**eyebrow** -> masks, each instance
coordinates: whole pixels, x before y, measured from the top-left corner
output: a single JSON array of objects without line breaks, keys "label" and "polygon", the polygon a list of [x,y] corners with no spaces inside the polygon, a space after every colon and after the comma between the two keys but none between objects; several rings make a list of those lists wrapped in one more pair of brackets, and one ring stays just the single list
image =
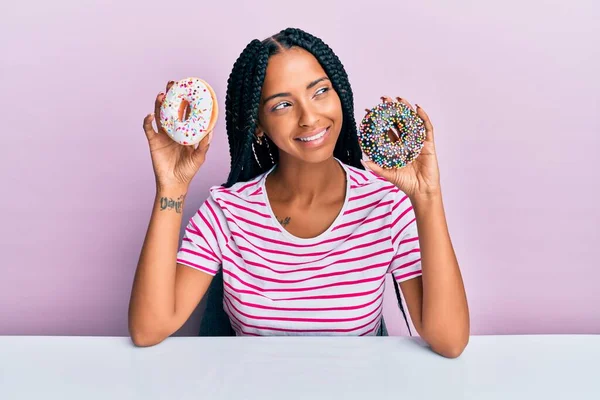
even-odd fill
[{"label": "eyebrow", "polygon": [[[287,92],[283,93],[280,93],[272,95],[266,98],[263,102],[263,104],[265,104],[269,101],[275,98],[282,97],[287,97],[291,96],[291,93]],[[329,80],[329,78],[327,77],[322,77],[312,82],[307,86],[307,90],[312,88],[322,81]]]}]

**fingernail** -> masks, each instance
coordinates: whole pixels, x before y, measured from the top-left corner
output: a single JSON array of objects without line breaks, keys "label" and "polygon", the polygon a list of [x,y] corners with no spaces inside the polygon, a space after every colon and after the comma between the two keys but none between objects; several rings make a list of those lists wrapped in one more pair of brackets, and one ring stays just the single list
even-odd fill
[{"label": "fingernail", "polygon": [[209,145],[211,141],[213,136],[213,131],[212,130],[209,134],[208,141]]},{"label": "fingernail", "polygon": [[175,82],[172,80],[167,82],[169,83],[167,84],[172,84]]}]

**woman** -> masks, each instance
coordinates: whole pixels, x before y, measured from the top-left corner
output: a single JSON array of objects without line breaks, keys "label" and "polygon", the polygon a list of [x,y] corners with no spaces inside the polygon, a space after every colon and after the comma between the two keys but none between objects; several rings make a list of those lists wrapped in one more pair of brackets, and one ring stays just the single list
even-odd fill
[{"label": "woman", "polygon": [[457,357],[467,345],[469,333],[468,307],[459,267],[450,241],[444,213],[431,123],[425,111],[417,105],[417,113],[426,123],[427,139],[420,157],[403,169],[385,170],[370,162],[361,165],[362,154],[357,139],[352,92],[345,70],[334,52],[321,40],[301,30],[289,28],[261,42],[253,39],[235,63],[228,82],[226,102],[226,124],[232,165],[227,182],[210,188],[210,195],[188,223],[181,247],[177,249],[183,204],[190,182],[206,159],[212,132],[195,149],[177,145],[163,132],[157,119],[158,132],[151,126],[165,94],[158,94],[154,113],[145,117],[144,128],[149,142],[157,187],[155,203],[136,273],[129,310],[129,328],[134,343],[142,347],[159,343],[182,326],[207,292],[214,275],[222,272],[225,311],[236,335],[376,335],[380,330],[385,275],[390,272],[403,292],[415,329],[434,351],[447,357]]}]

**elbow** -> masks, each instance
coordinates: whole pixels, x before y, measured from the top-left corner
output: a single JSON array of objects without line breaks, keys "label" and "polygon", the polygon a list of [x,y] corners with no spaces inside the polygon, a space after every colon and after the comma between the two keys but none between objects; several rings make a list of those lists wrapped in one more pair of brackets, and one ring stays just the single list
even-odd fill
[{"label": "elbow", "polygon": [[447,334],[443,335],[437,335],[427,334],[422,337],[433,351],[442,356],[448,358],[458,358],[464,351],[468,344],[470,335],[466,333],[455,334],[451,335]]},{"label": "elbow", "polygon": [[131,340],[136,347],[148,347],[153,346],[162,342],[166,337],[161,337],[156,335],[144,333],[136,332],[132,332],[130,335]]},{"label": "elbow", "polygon": [[468,336],[466,339],[458,341],[449,342],[435,346],[431,346],[432,350],[444,357],[454,359],[459,357],[464,351],[468,344],[469,338],[468,340]]},{"label": "elbow", "polygon": [[434,352],[447,358],[458,358],[464,351],[469,343],[470,335],[470,327],[468,323],[464,326],[450,329],[444,326],[436,326],[436,329],[430,329],[424,328],[421,336]]},{"label": "elbow", "polygon": [[466,345],[458,345],[460,346],[455,346],[449,347],[439,354],[447,358],[449,358],[454,359],[459,357],[463,352],[466,347]]},{"label": "elbow", "polygon": [[132,323],[130,320],[129,327],[129,335],[134,345],[138,347],[148,347],[153,346],[160,343],[166,339],[170,335],[167,333],[168,329],[156,329],[156,326],[160,326],[160,324],[152,324],[152,328],[142,325],[138,323]]}]

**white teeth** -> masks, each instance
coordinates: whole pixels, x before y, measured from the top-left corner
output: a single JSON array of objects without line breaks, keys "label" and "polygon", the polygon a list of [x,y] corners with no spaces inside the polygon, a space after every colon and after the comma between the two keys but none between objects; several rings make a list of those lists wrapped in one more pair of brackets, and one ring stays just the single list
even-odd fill
[{"label": "white teeth", "polygon": [[306,142],[315,140],[319,139],[324,136],[327,130],[325,130],[313,136],[306,138],[299,138],[300,141],[302,141]]}]

